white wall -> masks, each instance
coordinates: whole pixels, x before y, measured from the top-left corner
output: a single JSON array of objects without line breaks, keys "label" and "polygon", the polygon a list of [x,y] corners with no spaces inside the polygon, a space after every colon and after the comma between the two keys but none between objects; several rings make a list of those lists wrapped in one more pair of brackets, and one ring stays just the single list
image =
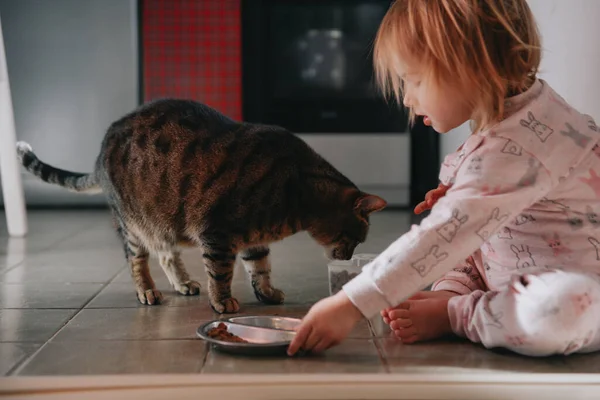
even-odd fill
[{"label": "white wall", "polygon": [[572,105],[580,111],[591,115],[596,121],[600,120],[600,0],[529,0],[528,2],[538,22],[542,38],[543,54],[540,77],[548,81],[551,86]]},{"label": "white wall", "polygon": [[462,125],[442,135],[440,142],[440,157],[442,162],[445,156],[453,152],[467,139],[471,132],[468,121]]},{"label": "white wall", "polygon": [[378,134],[374,133],[356,134],[297,134],[300,138],[307,142],[310,146],[356,184],[363,191],[381,196],[387,201],[390,206],[405,206],[410,204],[410,136],[406,134]]},{"label": "white wall", "polygon": [[[82,172],[92,171],[106,130],[111,122],[136,107],[138,94],[137,13],[136,0],[0,0],[0,8],[18,140],[28,141],[42,160],[62,168]],[[74,194],[61,188],[38,181],[29,174],[23,174],[27,204],[64,204],[105,203],[104,197]]]},{"label": "white wall", "polygon": [[[591,115],[599,124],[600,118],[600,0],[527,0],[538,23],[542,39],[543,55],[539,77],[545,80],[572,105],[580,111]],[[468,123],[442,136],[441,141],[441,151],[442,157],[456,149],[470,134]]]}]

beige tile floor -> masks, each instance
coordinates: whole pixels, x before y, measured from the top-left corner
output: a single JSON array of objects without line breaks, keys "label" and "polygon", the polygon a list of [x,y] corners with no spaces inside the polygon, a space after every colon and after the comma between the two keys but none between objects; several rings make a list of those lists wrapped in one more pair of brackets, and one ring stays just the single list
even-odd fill
[{"label": "beige tile floor", "polygon": [[[184,297],[174,292],[155,261],[152,268],[154,278],[166,298],[165,304],[155,307],[142,306],[137,302],[124,260],[121,245],[113,232],[108,211],[30,211],[30,235],[24,239],[8,239],[3,218],[0,224],[0,375],[62,375],[140,373],[384,373],[398,372],[413,373],[428,372],[455,374],[467,373],[524,372],[555,373],[600,372],[600,355],[530,359],[499,351],[493,351],[459,340],[448,340],[411,346],[403,345],[392,338],[379,318],[362,322],[343,344],[321,355],[290,359],[285,357],[253,358],[219,353],[194,336],[200,323],[220,317],[209,309],[204,288],[200,297]],[[273,245],[273,282],[286,293],[286,305],[266,307],[256,301],[242,268],[238,266],[232,291],[242,304],[241,314],[273,314],[302,317],[313,303],[328,295],[327,267],[322,250],[303,233]],[[374,215],[370,239],[356,251],[379,252],[410,227],[411,217],[409,212],[391,211]],[[205,285],[206,278],[199,251],[187,251],[183,257],[192,276]]]}]

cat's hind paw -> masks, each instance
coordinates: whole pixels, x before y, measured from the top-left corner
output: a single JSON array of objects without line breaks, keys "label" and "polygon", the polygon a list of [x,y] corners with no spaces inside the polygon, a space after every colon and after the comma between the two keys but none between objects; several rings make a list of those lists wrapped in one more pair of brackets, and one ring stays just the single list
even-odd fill
[{"label": "cat's hind paw", "polygon": [[200,294],[201,285],[200,283],[196,281],[191,280],[181,284],[177,287],[175,287],[176,290],[183,295],[190,296],[195,296]]},{"label": "cat's hind paw", "polygon": [[260,302],[271,305],[276,305],[284,303],[285,296],[284,292],[276,288],[270,287],[264,290],[260,289],[259,287],[255,287],[254,292],[256,297]]},{"label": "cat's hind paw", "polygon": [[225,299],[218,302],[209,302],[214,311],[220,314],[229,313],[237,313],[240,308],[238,300],[232,297]]}]

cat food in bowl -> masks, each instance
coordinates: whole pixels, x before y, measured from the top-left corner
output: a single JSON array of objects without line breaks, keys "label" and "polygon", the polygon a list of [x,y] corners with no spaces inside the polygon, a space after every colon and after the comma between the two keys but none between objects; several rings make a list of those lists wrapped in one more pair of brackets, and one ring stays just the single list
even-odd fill
[{"label": "cat food in bowl", "polygon": [[209,343],[217,350],[232,353],[259,356],[264,356],[285,355],[288,347],[295,336],[296,332],[240,324],[227,321],[215,320],[204,323],[197,330],[197,336]]},{"label": "cat food in bowl", "polygon": [[210,337],[220,341],[238,343],[248,343],[248,341],[239,337],[228,331],[228,327],[224,323],[220,323],[217,327],[212,328],[207,331],[207,335]]},{"label": "cat food in bowl", "polygon": [[362,268],[376,258],[377,254],[356,254],[349,260],[335,260],[328,263],[330,295],[333,295],[340,291],[344,285],[355,277],[360,274]]}]

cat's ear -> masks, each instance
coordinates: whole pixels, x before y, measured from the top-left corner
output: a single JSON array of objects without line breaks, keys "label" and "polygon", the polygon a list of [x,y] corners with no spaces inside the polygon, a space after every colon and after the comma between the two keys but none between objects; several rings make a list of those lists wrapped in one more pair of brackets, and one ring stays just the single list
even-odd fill
[{"label": "cat's ear", "polygon": [[357,199],[355,203],[355,208],[362,216],[367,216],[375,212],[381,211],[387,206],[387,202],[382,198],[378,196],[366,193],[362,193]]}]

